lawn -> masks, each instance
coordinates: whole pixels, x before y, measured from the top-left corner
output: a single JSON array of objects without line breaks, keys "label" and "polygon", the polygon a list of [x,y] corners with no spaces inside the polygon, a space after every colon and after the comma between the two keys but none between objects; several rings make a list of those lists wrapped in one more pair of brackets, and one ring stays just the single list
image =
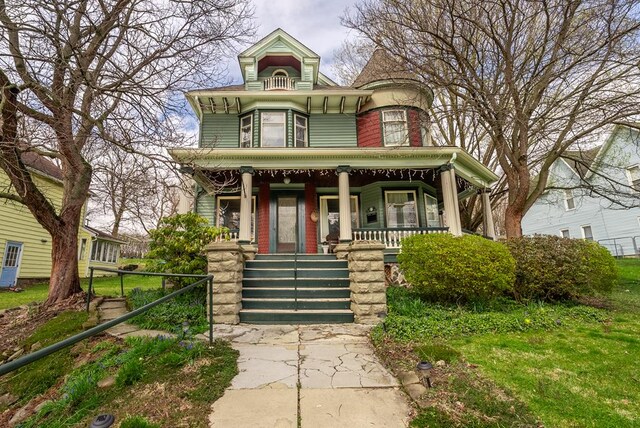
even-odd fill
[{"label": "lawn", "polygon": [[[441,381],[427,396],[437,404],[430,409],[423,411],[414,422],[414,426],[530,426],[532,416],[546,426],[559,427],[627,427],[640,426],[640,362],[636,359],[640,352],[640,260],[619,260],[621,280],[610,299],[608,308],[600,309],[579,305],[545,305],[515,306],[511,304],[499,304],[494,308],[441,307],[421,302],[405,290],[389,289],[389,315],[386,322],[387,333],[374,329],[374,341],[388,346],[390,339],[396,348],[408,347],[414,357],[441,359],[428,351],[436,344],[441,348],[450,348],[449,355],[461,355],[434,377]],[[474,386],[476,375],[489,382],[489,386]],[[465,379],[467,386],[462,388],[450,379]],[[454,411],[457,403],[469,412]],[[486,391],[469,396],[469,390]],[[520,404],[508,406],[502,404],[513,401]],[[393,356],[386,355],[388,361],[393,361]]]},{"label": "lawn", "polygon": [[[34,302],[41,302],[46,299],[48,291],[49,283],[41,283],[28,286],[22,292],[0,291],[0,309],[4,309],[27,304]],[[120,296],[120,278],[116,276],[108,277],[95,277],[93,284],[96,295],[113,296]],[[135,287],[145,289],[158,288],[162,285],[160,277],[138,276],[129,275],[124,277],[124,289],[125,295]],[[85,292],[88,288],[89,279],[81,279],[81,285]]]}]

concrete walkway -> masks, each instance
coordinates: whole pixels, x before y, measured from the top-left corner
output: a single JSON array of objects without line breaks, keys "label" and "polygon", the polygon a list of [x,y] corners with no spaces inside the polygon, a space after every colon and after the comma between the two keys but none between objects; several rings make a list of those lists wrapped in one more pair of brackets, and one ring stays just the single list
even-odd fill
[{"label": "concrete walkway", "polygon": [[399,389],[397,380],[379,363],[368,340],[368,328],[355,324],[288,326],[263,326],[245,325],[233,326],[215,325],[214,337],[228,339],[240,353],[238,362],[239,372],[223,396],[213,404],[209,422],[212,428],[225,427],[279,428],[305,427],[407,427],[411,410],[406,397]]}]

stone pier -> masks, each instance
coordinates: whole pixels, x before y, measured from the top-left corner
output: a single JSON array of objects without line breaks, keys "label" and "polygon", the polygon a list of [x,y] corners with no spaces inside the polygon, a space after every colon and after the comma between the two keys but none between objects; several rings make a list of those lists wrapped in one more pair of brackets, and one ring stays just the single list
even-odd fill
[{"label": "stone pier", "polygon": [[384,262],[384,244],[368,241],[355,241],[348,245],[348,261],[351,295],[351,309],[354,314],[354,322],[361,324],[378,324],[386,315],[387,311]]}]

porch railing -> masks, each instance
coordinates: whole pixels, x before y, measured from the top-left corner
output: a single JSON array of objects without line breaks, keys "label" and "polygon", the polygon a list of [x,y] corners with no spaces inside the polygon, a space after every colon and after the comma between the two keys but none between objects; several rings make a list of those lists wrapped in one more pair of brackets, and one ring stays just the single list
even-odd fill
[{"label": "porch railing", "polygon": [[284,76],[272,76],[268,77],[264,80],[264,90],[295,90],[295,79]]},{"label": "porch railing", "polygon": [[222,233],[215,238],[214,242],[219,242],[230,241],[234,242],[238,240],[239,234],[239,230],[237,229],[230,229]]},{"label": "porch railing", "polygon": [[388,248],[401,248],[401,240],[407,237],[419,234],[440,233],[448,233],[448,227],[427,227],[425,228],[382,228],[360,229],[353,229],[353,241],[378,241],[384,244]]}]

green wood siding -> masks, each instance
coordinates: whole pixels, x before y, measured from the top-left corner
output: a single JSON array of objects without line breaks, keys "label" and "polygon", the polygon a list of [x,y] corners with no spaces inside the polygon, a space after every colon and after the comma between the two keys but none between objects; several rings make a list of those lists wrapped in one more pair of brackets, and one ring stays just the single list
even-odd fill
[{"label": "green wood siding", "polygon": [[215,225],[215,215],[216,209],[214,196],[208,195],[203,195],[198,198],[197,203],[197,213],[201,216],[207,219],[211,225]]},{"label": "green wood siding", "polygon": [[308,124],[309,128],[309,147],[357,147],[356,119],[355,115],[341,114],[319,114],[310,116]]},{"label": "green wood siding", "polygon": [[[233,114],[218,113],[214,114],[209,113],[205,113],[202,118],[200,129],[200,147],[239,147],[239,120],[237,115]],[[254,120],[254,128],[256,122]]]},{"label": "green wood siding", "polygon": [[[361,228],[379,228],[383,227],[384,205],[384,200],[382,191],[379,183],[374,183],[374,184],[363,186],[360,196],[362,219],[361,217]],[[366,219],[366,213],[369,207],[374,207],[377,211],[377,221],[368,223]]]}]

